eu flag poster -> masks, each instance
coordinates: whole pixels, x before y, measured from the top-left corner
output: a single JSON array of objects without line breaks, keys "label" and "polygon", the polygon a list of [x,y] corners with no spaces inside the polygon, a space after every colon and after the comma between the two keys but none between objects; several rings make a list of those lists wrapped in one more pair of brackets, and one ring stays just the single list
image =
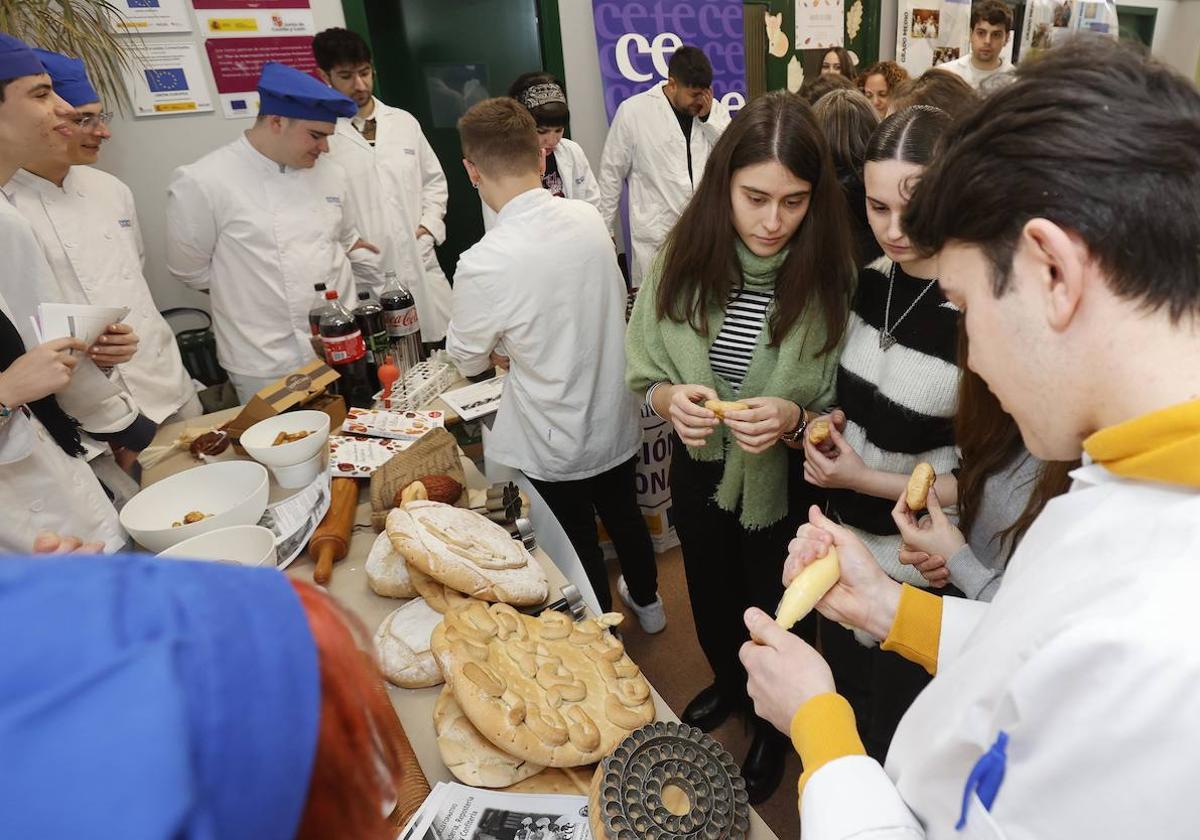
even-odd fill
[{"label": "eu flag poster", "polygon": [[186,37],[182,39],[147,39],[134,58],[137,66],[126,74],[127,85],[134,107],[134,117],[173,116],[198,112],[210,112],[214,110],[213,100],[201,63],[198,46]]}]

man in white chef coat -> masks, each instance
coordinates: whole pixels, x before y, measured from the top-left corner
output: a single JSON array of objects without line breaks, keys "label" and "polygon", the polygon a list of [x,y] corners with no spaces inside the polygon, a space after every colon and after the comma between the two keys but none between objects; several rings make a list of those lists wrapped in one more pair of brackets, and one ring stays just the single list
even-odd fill
[{"label": "man in white chef coat", "polygon": [[902,223],[916,247],[939,256],[940,282],[949,301],[964,311],[970,363],[1017,422],[1030,453],[1046,461],[1083,460],[1070,492],[1049,502],[1016,549],[992,603],[935,596],[889,580],[860,541],[815,510],[792,544],[785,578],[836,545],[842,577],[816,607],[828,618],[859,627],[936,675],[899,724],[884,767],[864,755],[850,707],[836,692],[828,667],[816,652],[756,610],[745,618],[758,644],[742,649],[757,712],[791,734],[804,763],[801,804],[803,838],[1085,838],[1092,840],[1195,838],[1200,827],[1200,799],[1195,794],[1195,758],[1200,749],[1200,653],[1193,630],[1200,577],[1200,217],[1200,90],[1176,72],[1125,47],[1094,36],[1055,47],[1016,71],[1014,83],[991,94],[987,106],[957,123],[916,187]]},{"label": "man in white chef coat", "polygon": [[128,187],[115,177],[91,166],[98,160],[102,144],[112,135],[107,127],[112,114],[105,112],[81,60],[42,50],[34,50],[52,78],[55,92],[75,109],[73,134],[65,148],[45,146],[42,154],[19,170],[4,188],[35,231],[53,273],[53,299],[69,303],[130,307],[124,322],[140,337],[139,351],[133,359],[112,369],[119,385],[132,396],[142,413],[157,424],[200,415],[202,408],[191,379],[185,369],[172,331],[156,306],[143,273],[144,249],[133,197]]},{"label": "man in white chef coat", "polygon": [[600,212],[610,231],[615,231],[623,183],[629,179],[629,221],[633,252],[630,268],[632,283],[636,288],[690,199],[703,174],[709,153],[729,122],[730,114],[722,103],[714,99],[712,89],[713,69],[706,55],[697,47],[683,46],[672,55],[668,67],[668,81],[623,101],[615,114],[606,139],[599,172]]},{"label": "man in white chef coat", "polygon": [[595,525],[597,513],[614,542],[625,581],[617,587],[648,632],[659,632],[665,624],[652,545],[636,496],[636,455],[641,446],[640,406],[624,380],[625,287],[597,209],[581,200],[557,198],[542,187],[536,123],[528,110],[512,98],[488,99],[473,106],[459,121],[465,167],[485,202],[498,213],[497,224],[460,258],[446,349],[464,376],[478,376],[499,362],[509,370],[487,449],[490,459],[524,471],[558,519],[577,553],[603,611],[612,607],[608,576]]},{"label": "man in white chef coat", "polygon": [[[406,111],[388,105],[373,96],[374,76],[370,47],[360,35],[345,29],[331,28],[314,37],[313,51],[322,76],[332,87],[354,101],[358,113],[338,121],[336,133],[330,138],[330,157],[345,169],[350,183],[350,201],[354,204],[362,235],[381,247],[385,270],[393,270],[414,296],[423,342],[432,343],[444,339],[450,314],[451,287],[437,259],[434,246],[444,241],[448,186],[441,164],[414,117]],[[378,295],[382,288],[372,289]]]},{"label": "man in white chef coat", "polygon": [[265,63],[259,83],[260,112],[254,126],[233,142],[174,172],[169,189],[167,211],[167,266],[173,276],[189,287],[210,292],[218,357],[243,403],[275,380],[314,360],[308,316],[315,283],[325,283],[349,309],[355,305],[355,274],[371,285],[381,278],[378,249],[360,237],[343,169],[324,157],[338,119],[356,114],[355,103],[311,76],[284,64]]},{"label": "man in white chef coat", "polygon": [[[0,403],[0,523],[0,552],[24,553],[33,549],[40,531],[79,535],[102,543],[107,551],[119,550],[128,541],[113,506],[82,455],[79,428],[138,449],[153,435],[154,425],[140,418],[131,398],[117,389],[92,361],[95,356],[120,364],[137,345],[136,334],[123,332],[120,352],[99,356],[76,339],[62,338],[41,343],[31,323],[44,290],[53,284],[50,269],[33,230],[4,193],[0,195]],[[53,92],[51,81],[33,50],[17,39],[0,32],[0,182],[6,183],[21,166],[38,156],[46,146],[64,149],[72,132],[73,109]]]}]

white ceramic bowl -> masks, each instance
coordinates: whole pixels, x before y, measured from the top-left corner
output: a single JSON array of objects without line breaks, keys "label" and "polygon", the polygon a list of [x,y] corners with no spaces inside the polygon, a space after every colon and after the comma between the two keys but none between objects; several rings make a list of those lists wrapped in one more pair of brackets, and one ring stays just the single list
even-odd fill
[{"label": "white ceramic bowl", "polygon": [[[327,467],[323,447],[329,435],[329,415],[319,411],[304,410],[285,413],[255,424],[241,434],[240,443],[253,458],[269,467],[278,485],[283,488],[294,489],[307,486]],[[309,431],[310,435],[300,440],[275,446],[271,445],[280,432],[294,433],[299,431]]]},{"label": "white ceramic bowl", "polygon": [[184,559],[194,559],[233,563],[250,567],[275,567],[277,559],[274,534],[268,529],[257,525],[242,525],[215,530],[185,540],[159,553],[158,557]]},{"label": "white ceramic bowl", "polygon": [[[226,461],[194,467],[151,485],[132,498],[121,511],[120,521],[135,541],[148,550],[157,553],[192,537],[231,526],[256,524],[266,509],[269,491],[269,477],[263,465],[248,461]],[[172,527],[172,522],[181,521],[192,510],[211,515],[196,523]]]}]

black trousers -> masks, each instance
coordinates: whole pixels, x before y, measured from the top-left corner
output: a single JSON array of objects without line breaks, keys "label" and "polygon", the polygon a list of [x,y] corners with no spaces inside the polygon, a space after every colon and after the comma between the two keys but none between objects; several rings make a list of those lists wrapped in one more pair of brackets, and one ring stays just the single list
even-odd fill
[{"label": "black trousers", "polygon": [[[852,631],[820,616],[819,629],[822,652],[832,671],[837,689],[851,704],[867,753],[882,763],[901,718],[932,678],[924,668],[903,658],[894,652],[883,651],[877,646],[865,647],[856,640]],[[963,593],[951,586],[932,590],[933,594],[963,597]]]},{"label": "black trousers", "polygon": [[[712,499],[723,474],[724,462],[703,462],[692,459],[679,438],[674,436],[670,478],[675,526],[681,543],[689,594],[698,640],[723,694],[741,699],[747,709],[750,705],[746,690],[747,676],[737,654],[749,637],[742,618],[746,609],[754,605],[773,615],[784,592],[782,573],[788,545],[807,516],[808,505],[824,503],[824,492],[802,481],[803,452],[788,449],[788,512],[782,520],[766,528],[750,531],[742,527],[737,514],[721,510]],[[794,631],[812,644],[816,634],[815,612],[798,624]]]},{"label": "black trousers", "polygon": [[632,600],[641,605],[651,604],[657,596],[657,568],[652,542],[636,496],[636,457],[598,475],[577,481],[552,482],[530,479],[562,526],[579,558],[603,610],[610,611],[612,606],[607,570],[594,521],[598,515],[613,543]]}]

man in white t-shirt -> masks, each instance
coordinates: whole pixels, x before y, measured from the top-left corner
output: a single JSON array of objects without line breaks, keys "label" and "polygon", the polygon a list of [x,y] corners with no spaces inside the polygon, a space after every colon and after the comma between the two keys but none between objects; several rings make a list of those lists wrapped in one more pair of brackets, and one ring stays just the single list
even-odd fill
[{"label": "man in white t-shirt", "polygon": [[1012,72],[1014,66],[1002,54],[1012,35],[1013,13],[1010,7],[1001,0],[982,0],[972,6],[970,22],[971,30],[971,52],[951,62],[939,65],[939,69],[944,69],[957,74],[978,91],[985,81],[995,76]]}]

